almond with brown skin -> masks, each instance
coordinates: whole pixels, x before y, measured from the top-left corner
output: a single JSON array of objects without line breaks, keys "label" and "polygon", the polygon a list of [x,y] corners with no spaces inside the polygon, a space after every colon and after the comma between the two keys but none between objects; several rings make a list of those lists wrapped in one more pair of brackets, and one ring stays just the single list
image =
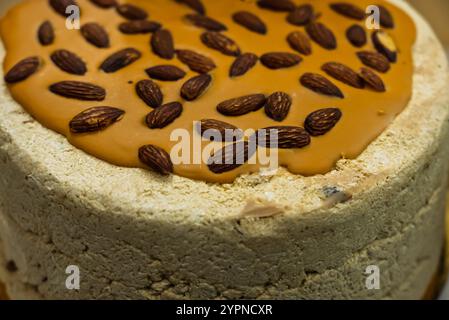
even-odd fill
[{"label": "almond with brown skin", "polygon": [[167,174],[173,173],[173,164],[171,160],[170,155],[163,149],[159,147],[152,145],[146,145],[139,148],[138,155],[140,161],[157,173],[164,175],[169,175]]},{"label": "almond with brown skin", "polygon": [[38,30],[38,38],[40,43],[44,46],[51,45],[54,41],[55,38],[54,29],[50,21],[44,21],[40,26]]},{"label": "almond with brown skin", "polygon": [[292,67],[299,64],[303,60],[300,56],[296,54],[285,52],[272,52],[264,54],[260,57],[261,63],[265,66],[270,69],[276,69],[287,68]]},{"label": "almond with brown skin", "polygon": [[20,61],[9,70],[6,74],[4,78],[5,82],[10,83],[16,83],[22,81],[26,79],[35,73],[38,69],[40,65],[40,59],[37,57],[29,57]]},{"label": "almond with brown skin", "polygon": [[353,4],[345,2],[337,2],[339,3],[334,3],[330,4],[331,9],[332,9],[336,12],[346,17],[358,20],[362,20],[365,19],[366,15],[363,9]]},{"label": "almond with brown skin", "polygon": [[245,53],[237,57],[231,66],[230,71],[230,77],[236,77],[241,76],[245,74],[256,65],[258,59],[257,55],[256,55],[252,53]]},{"label": "almond with brown skin", "polygon": [[340,89],[325,77],[318,74],[310,73],[305,73],[300,79],[301,84],[305,87],[315,92],[325,95],[332,96],[340,98],[344,98],[344,96]]},{"label": "almond with brown skin", "polygon": [[117,5],[117,1],[115,0],[89,0],[93,3],[98,6],[102,8],[108,8],[115,7]]},{"label": "almond with brown skin", "polygon": [[265,128],[256,131],[257,142],[258,146],[268,148],[290,149],[294,149],[303,148],[307,146],[311,143],[311,139],[309,134],[305,129],[301,127],[287,126],[275,126],[271,127]]},{"label": "almond with brown skin", "polygon": [[109,36],[105,29],[97,23],[87,23],[81,27],[81,32],[84,38],[90,43],[99,48],[108,48],[110,44],[109,37]]},{"label": "almond with brown skin", "polygon": [[169,60],[173,58],[175,54],[174,43],[172,35],[170,31],[166,29],[160,29],[153,33],[151,40],[151,46],[154,53],[160,57],[164,59],[168,59]]},{"label": "almond with brown skin", "polygon": [[192,78],[185,82],[181,89],[181,97],[188,101],[192,101],[196,99],[200,96],[206,91],[210,84],[212,80],[211,76],[207,74],[202,74]]},{"label": "almond with brown skin", "polygon": [[147,19],[148,15],[148,13],[143,9],[137,6],[130,4],[123,4],[116,7],[118,13],[123,17],[129,20],[142,20]]},{"label": "almond with brown skin", "polygon": [[370,67],[380,72],[385,73],[390,70],[390,63],[388,59],[383,55],[379,53],[370,51],[362,51],[357,53],[358,58],[362,61],[362,63],[369,67]]},{"label": "almond with brown skin", "polygon": [[161,106],[163,101],[163,96],[162,92],[160,88],[154,81],[150,80],[140,80],[136,85],[136,92],[141,99],[149,106],[153,108],[157,108]]},{"label": "almond with brown skin", "polygon": [[295,50],[304,55],[309,55],[312,53],[312,49],[311,42],[307,35],[300,31],[293,31],[287,36],[287,40],[290,46],[293,50]]},{"label": "almond with brown skin", "polygon": [[165,104],[155,109],[147,115],[146,119],[146,123],[149,128],[153,129],[160,128],[160,129],[165,127],[172,123],[176,119],[182,114],[183,108],[182,104],[178,102],[173,102],[171,103]]},{"label": "almond with brown skin", "polygon": [[190,50],[176,50],[177,56],[180,61],[188,66],[192,71],[200,73],[207,73],[211,71],[216,68],[216,66],[213,60],[205,56]]},{"label": "almond with brown skin", "polygon": [[286,12],[293,11],[295,8],[295,4],[290,0],[258,0],[257,3],[258,6],[264,9],[268,9],[274,11],[282,12]]},{"label": "almond with brown skin", "polygon": [[105,99],[106,93],[105,89],[97,85],[85,82],[73,81],[64,81],[53,84],[49,87],[50,91],[58,95],[68,98],[80,100],[91,101],[101,101]]},{"label": "almond with brown skin", "polygon": [[62,70],[68,73],[76,75],[83,75],[87,72],[87,68],[85,62],[79,57],[75,54],[67,50],[57,50],[50,55],[51,59],[56,66]]},{"label": "almond with brown skin", "polygon": [[221,138],[217,141],[221,141],[223,142],[228,141],[232,141],[237,140],[243,136],[243,132],[236,127],[228,123],[222,121],[211,119],[204,119],[200,121],[200,130],[198,130],[202,138],[211,140],[216,141],[215,138]]},{"label": "almond with brown skin", "polygon": [[393,63],[397,62],[397,47],[395,42],[393,39],[387,32],[383,31],[375,31],[372,35],[372,40],[374,45],[378,52],[386,56],[389,61]]},{"label": "almond with brown skin", "polygon": [[326,72],[327,74],[335,79],[340,81],[348,85],[359,89],[364,88],[364,82],[356,72],[347,66],[340,63],[334,62],[330,62],[322,65],[322,70]]},{"label": "almond with brown skin", "polygon": [[76,116],[70,121],[69,126],[72,133],[83,133],[96,132],[104,129],[119,121],[124,117],[125,111],[120,109],[106,106],[96,107],[90,108],[82,112]]},{"label": "almond with brown skin", "polygon": [[256,150],[255,146],[251,145],[245,141],[239,141],[232,144],[226,146],[215,153],[208,159],[208,167],[210,171],[216,174],[220,174],[231,171],[243,165],[255,154]]},{"label": "almond with brown skin", "polygon": [[73,5],[77,6],[78,5],[76,1],[74,0],[49,0],[49,2],[51,6],[56,12],[65,17],[69,16],[70,14],[71,13],[66,13],[66,8],[69,6]]},{"label": "almond with brown skin", "polygon": [[258,110],[264,106],[266,102],[266,97],[262,94],[254,94],[240,97],[227,100],[217,105],[217,111],[222,114],[228,116],[239,116],[247,114]]},{"label": "almond with brown skin", "polygon": [[238,46],[235,41],[224,35],[220,33],[216,32],[206,32],[201,35],[201,41],[208,47],[229,56],[238,56],[241,52]]},{"label": "almond with brown skin", "polygon": [[372,89],[377,92],[384,92],[387,90],[383,81],[376,73],[371,70],[367,68],[361,68],[360,77],[362,78],[366,85]]},{"label": "almond with brown skin", "polygon": [[291,97],[287,94],[283,92],[275,92],[268,97],[265,107],[265,112],[267,116],[276,121],[280,122],[284,120],[287,116],[290,110],[291,104],[292,106],[292,101]]},{"label": "almond with brown skin", "polygon": [[151,67],[145,70],[149,77],[153,79],[164,81],[176,81],[181,79],[185,77],[186,73],[181,69],[176,66],[170,65],[161,65],[157,66]]},{"label": "almond with brown skin", "polygon": [[101,64],[100,69],[107,73],[112,73],[117,71],[131,64],[137,60],[141,57],[141,52],[133,48],[126,48],[115,53],[110,56]]},{"label": "almond with brown skin", "polygon": [[185,18],[188,22],[200,28],[207,29],[205,30],[212,31],[224,31],[228,29],[225,25],[218,21],[209,17],[199,14],[189,14],[185,16]]},{"label": "almond with brown skin", "polygon": [[335,36],[333,32],[322,23],[318,22],[312,22],[306,26],[306,31],[311,38],[322,47],[329,50],[337,49],[337,41]]},{"label": "almond with brown skin", "polygon": [[367,42],[367,37],[366,32],[363,27],[362,27],[358,25],[354,25],[350,27],[346,30],[346,35],[350,43],[355,46],[359,48],[364,46]]},{"label": "almond with brown skin", "polygon": [[394,28],[395,26],[394,19],[390,11],[385,6],[381,5],[377,5],[380,11],[380,23],[382,27],[387,28]]},{"label": "almond with brown skin", "polygon": [[181,3],[186,5],[198,13],[202,15],[204,15],[206,12],[205,8],[201,0],[175,0],[176,2]]},{"label": "almond with brown skin", "polygon": [[298,26],[304,26],[311,22],[314,18],[314,11],[313,7],[309,4],[305,4],[298,7],[294,10],[289,13],[287,17],[287,21],[291,24]]},{"label": "almond with brown skin", "polygon": [[342,116],[342,112],[337,108],[327,108],[325,109],[321,109],[314,112],[309,115],[308,116],[305,121],[305,128],[310,135],[315,137],[323,135],[330,131],[340,120]]},{"label": "almond with brown skin", "polygon": [[155,32],[161,28],[161,24],[157,22],[145,20],[134,20],[132,21],[128,21],[124,22],[119,25],[119,29],[122,33],[127,34],[143,34]]},{"label": "almond with brown skin", "polygon": [[267,33],[267,29],[266,25],[259,17],[252,13],[247,11],[239,11],[235,13],[232,15],[233,21],[249,30],[259,34],[263,34],[263,35]]}]

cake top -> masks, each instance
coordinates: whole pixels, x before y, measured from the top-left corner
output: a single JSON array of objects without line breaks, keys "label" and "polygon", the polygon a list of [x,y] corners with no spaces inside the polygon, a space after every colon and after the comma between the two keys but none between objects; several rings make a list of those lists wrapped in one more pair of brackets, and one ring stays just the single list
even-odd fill
[{"label": "cake top", "polygon": [[[376,138],[407,105],[411,96],[413,71],[412,48],[415,37],[414,23],[404,12],[387,2],[379,1],[379,29],[370,29],[375,23],[365,12],[371,1],[238,1],[137,0],[119,4],[115,1],[96,0],[60,1],[34,0],[23,2],[8,13],[1,23],[1,34],[7,50],[5,62],[6,81],[14,98],[42,124],[66,136],[73,145],[99,158],[120,166],[149,168],[164,174],[174,173],[185,177],[213,182],[230,182],[241,174],[259,171],[267,165],[264,160],[276,157],[278,163],[296,174],[311,175],[329,172],[340,158],[355,158]],[[65,12],[68,5],[77,5],[81,11],[79,31]],[[228,129],[228,135],[218,135]]]}]

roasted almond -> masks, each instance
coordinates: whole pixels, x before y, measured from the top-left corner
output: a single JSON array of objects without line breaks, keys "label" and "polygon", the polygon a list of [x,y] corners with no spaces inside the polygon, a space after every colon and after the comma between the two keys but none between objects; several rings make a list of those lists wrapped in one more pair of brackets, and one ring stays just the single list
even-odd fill
[{"label": "roasted almond", "polygon": [[78,75],[84,75],[87,71],[86,65],[82,59],[75,54],[67,50],[57,50],[50,55],[51,59],[56,66],[62,70],[68,73]]},{"label": "roasted almond", "polygon": [[295,50],[304,55],[309,55],[312,53],[312,49],[311,42],[307,35],[300,31],[294,31],[287,35],[287,40],[290,46],[293,50]]},{"label": "roasted almond", "polygon": [[378,52],[386,56],[389,61],[393,63],[397,62],[397,48],[394,40],[393,39],[387,32],[383,31],[375,31],[372,35],[372,40],[374,45]]},{"label": "roasted almond", "polygon": [[212,80],[211,76],[207,74],[202,74],[192,78],[185,82],[181,89],[181,97],[188,101],[192,101],[196,99],[200,96],[206,91],[210,84]]},{"label": "roasted almond", "polygon": [[267,116],[276,121],[282,122],[287,116],[290,110],[291,104],[292,106],[292,101],[291,97],[287,94],[283,92],[275,92],[268,97],[265,107],[265,112]]},{"label": "roasted almond", "polygon": [[211,119],[204,119],[200,121],[199,132],[202,138],[211,140],[216,141],[232,141],[239,140],[243,136],[243,132],[236,127],[228,123],[222,121]]},{"label": "roasted almond", "polygon": [[288,68],[299,64],[303,60],[300,56],[296,54],[285,52],[273,52],[264,54],[260,57],[261,63],[265,66],[270,69],[275,69]]},{"label": "roasted almond", "polygon": [[89,0],[93,3],[98,6],[102,8],[108,8],[115,7],[117,5],[117,1],[115,0]]},{"label": "roasted almond", "polygon": [[204,15],[206,12],[205,8],[201,0],[175,0],[176,2],[181,3],[186,5],[198,13],[202,15]]},{"label": "roasted almond", "polygon": [[267,29],[266,25],[259,17],[252,13],[247,11],[239,11],[235,13],[232,15],[233,21],[249,30],[259,34],[265,34],[267,33]]},{"label": "roasted almond", "polygon": [[325,77],[318,74],[310,73],[305,73],[300,79],[301,84],[305,87],[315,92],[326,95],[335,97],[344,98],[344,96],[340,89]]},{"label": "roasted almond", "polygon": [[110,56],[101,64],[100,69],[107,73],[112,73],[117,71],[131,64],[137,60],[141,57],[141,52],[133,48],[126,48],[115,53]]},{"label": "roasted almond", "polygon": [[268,9],[273,11],[286,12],[293,11],[295,8],[295,4],[290,0],[258,0],[257,3],[258,6],[264,9]]},{"label": "roasted almond", "polygon": [[222,114],[228,116],[239,116],[247,114],[251,112],[256,111],[263,107],[266,103],[266,99],[265,95],[261,94],[254,94],[240,97],[227,100],[217,105],[217,111]]},{"label": "roasted almond", "polygon": [[140,80],[136,85],[136,92],[141,99],[149,106],[153,108],[157,108],[161,106],[163,101],[163,96],[162,92],[160,88],[154,81],[148,80]]},{"label": "roasted almond", "polygon": [[230,77],[236,77],[241,76],[245,74],[256,65],[258,59],[257,55],[256,55],[252,53],[245,53],[237,57],[231,66],[230,71]]},{"label": "roasted almond", "polygon": [[385,6],[381,5],[377,5],[378,9],[379,7],[380,18],[379,16],[381,26],[385,28],[394,28],[395,25],[393,16],[392,15],[390,11]]},{"label": "roasted almond", "polygon": [[199,14],[189,14],[185,16],[185,18],[188,22],[200,28],[207,29],[205,30],[212,31],[224,31],[228,29],[225,25],[218,21],[209,17]]},{"label": "roasted almond", "polygon": [[108,48],[110,44],[109,37],[109,36],[105,29],[97,23],[87,23],[81,27],[81,32],[84,38],[90,43],[99,48]]},{"label": "roasted almond", "polygon": [[119,25],[119,29],[122,33],[127,34],[143,34],[155,32],[161,28],[161,24],[157,22],[145,20],[131,20],[133,21],[128,21],[124,22]]},{"label": "roasted almond", "polygon": [[152,145],[146,145],[139,148],[138,154],[139,160],[154,171],[163,175],[167,175],[173,172],[173,164],[171,160],[170,155],[163,149],[159,147]]},{"label": "roasted almond", "polygon": [[50,21],[44,21],[40,26],[38,30],[38,38],[40,43],[45,46],[50,45],[54,42],[55,35],[54,33],[54,29]]},{"label": "roasted almond", "polygon": [[37,71],[39,67],[40,63],[40,59],[37,57],[29,57],[20,61],[9,70],[6,74],[4,78],[5,82],[10,83],[16,83],[25,80]]},{"label": "roasted almond", "polygon": [[345,2],[337,2],[339,3],[334,3],[330,4],[331,9],[332,9],[336,12],[346,17],[358,20],[362,20],[365,19],[366,15],[363,9],[353,4]]},{"label": "roasted almond", "polygon": [[289,13],[287,17],[287,21],[291,24],[298,26],[304,26],[311,22],[314,18],[314,11],[313,7],[309,4],[305,4],[295,8],[294,10]]},{"label": "roasted almond", "polygon": [[160,29],[153,33],[151,40],[151,44],[153,52],[160,57],[164,59],[172,59],[175,54],[174,43],[172,35],[170,31],[166,29]]},{"label": "roasted almond", "polygon": [[152,129],[159,128],[163,128],[167,126],[173,122],[177,118],[182,114],[183,108],[182,104],[178,102],[173,102],[171,103],[165,104],[155,109],[147,115],[146,119],[146,123],[148,127]]},{"label": "roasted almond", "polygon": [[96,132],[104,129],[121,120],[126,112],[122,110],[117,108],[102,106],[100,107],[93,107],[86,110],[82,112],[76,116],[70,121],[69,126],[72,133],[81,133]]},{"label": "roasted almond", "polygon": [[188,66],[192,71],[200,73],[207,73],[216,68],[216,66],[213,60],[205,56],[190,50],[176,50],[177,56],[180,61]]},{"label": "roasted almond", "polygon": [[78,6],[77,2],[74,0],[49,0],[49,2],[51,6],[56,12],[65,17],[70,15],[70,13],[66,13],[67,6],[68,7],[73,5]]},{"label": "roasted almond", "polygon": [[236,56],[240,55],[240,49],[234,41],[228,37],[220,33],[216,32],[206,32],[201,35],[201,40],[206,46],[210,48],[221,52],[226,55],[232,56]]},{"label": "roasted almond", "polygon": [[326,72],[327,74],[335,79],[340,81],[348,85],[359,89],[364,88],[364,82],[356,72],[347,66],[340,63],[334,62],[330,62],[322,65],[322,70]]},{"label": "roasted almond", "polygon": [[351,44],[359,48],[364,46],[367,42],[367,37],[366,32],[363,27],[362,27],[358,25],[354,25],[350,27],[346,30],[346,35]]},{"label": "roasted almond", "polygon": [[384,92],[387,90],[383,81],[376,73],[371,70],[367,68],[361,68],[360,76],[368,87],[369,87],[375,91],[380,92]]},{"label": "roasted almond", "polygon": [[383,55],[379,53],[370,51],[362,51],[357,53],[358,58],[362,61],[362,63],[369,67],[370,67],[380,72],[385,73],[390,69],[390,63],[388,59]]},{"label": "roasted almond", "polygon": [[306,31],[311,38],[322,47],[329,50],[337,49],[337,41],[335,36],[333,32],[322,23],[318,22],[312,22],[306,26]]},{"label": "roasted almond", "polygon": [[149,77],[153,79],[164,81],[176,81],[185,77],[186,73],[183,70],[176,66],[170,65],[161,65],[157,66],[151,67],[145,70]]},{"label": "roasted almond", "polygon": [[272,127],[264,128],[256,131],[256,137],[258,146],[268,148],[290,149],[301,148],[308,146],[311,142],[310,136],[305,129],[301,127],[287,126],[274,126]]},{"label": "roasted almond", "polygon": [[239,141],[234,143],[229,144],[212,155],[208,160],[208,167],[210,171],[216,174],[220,174],[231,171],[243,165],[254,155],[256,151],[256,147],[252,145],[245,141]]},{"label": "roasted almond", "polygon": [[118,13],[123,17],[129,20],[143,20],[147,18],[148,17],[148,13],[146,11],[139,7],[131,4],[123,4],[116,7]]},{"label": "roasted almond", "polygon": [[73,81],[64,81],[53,84],[49,87],[50,91],[56,94],[64,97],[69,98],[88,101],[101,101],[105,99],[106,93],[105,89],[97,85],[85,82]]},{"label": "roasted almond", "polygon": [[320,136],[325,134],[328,132],[338,123],[342,116],[342,112],[337,108],[328,108],[324,109],[321,109],[314,112],[307,116],[305,123],[305,128],[311,136]]}]

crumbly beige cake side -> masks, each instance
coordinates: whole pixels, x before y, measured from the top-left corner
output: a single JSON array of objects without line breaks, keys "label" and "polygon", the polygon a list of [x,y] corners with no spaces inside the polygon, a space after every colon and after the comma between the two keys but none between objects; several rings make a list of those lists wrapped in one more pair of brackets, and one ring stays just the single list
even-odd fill
[{"label": "crumbly beige cake side", "polygon": [[[0,261],[0,277],[6,284],[11,298],[134,298],[138,299],[197,298],[421,298],[438,265],[444,239],[444,210],[447,186],[449,122],[448,67],[442,48],[427,24],[403,1],[394,1],[414,17],[418,28],[418,38],[414,54],[416,67],[413,98],[408,107],[380,137],[356,160],[341,160],[333,171],[326,175],[304,178],[281,171],[275,176],[245,175],[230,185],[214,185],[173,176],[165,178],[137,169],[118,168],[86,155],[68,144],[64,138],[44,128],[33,120],[10,98],[4,85],[0,109]],[[81,289],[77,291],[66,290],[67,265],[78,265],[81,272]],[[381,290],[367,290],[365,270],[372,265],[380,267]],[[18,271],[10,272],[3,267],[6,261],[14,261]],[[323,190],[341,190],[327,199]],[[262,212],[269,217],[254,217]]]}]

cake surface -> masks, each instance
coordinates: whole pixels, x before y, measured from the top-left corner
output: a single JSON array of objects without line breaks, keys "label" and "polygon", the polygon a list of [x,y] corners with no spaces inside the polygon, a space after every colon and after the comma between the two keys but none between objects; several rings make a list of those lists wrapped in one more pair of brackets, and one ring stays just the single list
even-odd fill
[{"label": "cake surface", "polygon": [[[211,184],[174,175],[164,177],[146,170],[117,167],[90,156],[69,144],[64,137],[46,129],[27,114],[10,96],[4,85],[0,109],[0,261],[14,261],[18,270],[12,273],[1,267],[0,274],[13,298],[135,298],[139,299],[184,298],[421,298],[436,269],[442,250],[444,234],[444,209],[447,186],[449,97],[447,92],[448,68],[442,48],[428,25],[403,1],[391,1],[412,16],[417,28],[417,40],[413,51],[414,67],[412,98],[407,107],[381,135],[355,160],[339,160],[336,168],[327,174],[305,177],[280,169],[275,175],[245,174],[229,184]],[[69,265],[80,266],[82,280],[79,292],[65,289],[65,268]],[[381,272],[381,290],[367,290],[365,270],[372,265],[378,266]]]}]

